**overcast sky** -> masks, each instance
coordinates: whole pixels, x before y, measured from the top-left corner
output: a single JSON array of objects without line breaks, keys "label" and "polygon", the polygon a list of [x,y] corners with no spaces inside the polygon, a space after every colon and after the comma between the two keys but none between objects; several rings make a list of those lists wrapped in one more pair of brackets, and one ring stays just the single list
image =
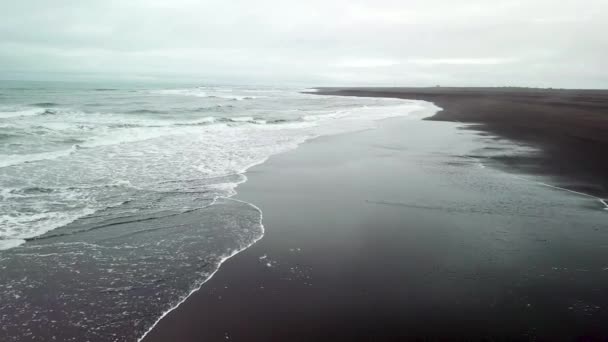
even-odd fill
[{"label": "overcast sky", "polygon": [[608,88],[608,0],[282,0],[7,0],[0,2],[0,79],[72,77],[143,79],[164,77],[234,82],[364,85],[505,85]]}]

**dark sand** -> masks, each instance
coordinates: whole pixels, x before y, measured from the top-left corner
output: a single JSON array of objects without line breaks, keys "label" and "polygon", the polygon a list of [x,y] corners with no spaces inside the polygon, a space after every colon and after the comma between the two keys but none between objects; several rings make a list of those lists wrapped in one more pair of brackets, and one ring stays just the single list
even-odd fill
[{"label": "dark sand", "polygon": [[236,341],[347,341],[458,340],[571,340],[577,337],[608,338],[608,231],[607,214],[597,200],[535,184],[494,169],[483,167],[465,155],[484,144],[472,132],[459,130],[454,123],[393,119],[382,122],[380,129],[316,139],[248,171],[249,181],[238,187],[238,198],[254,203],[263,210],[266,235],[258,243],[225,262],[215,276],[154,328],[144,342]]},{"label": "dark sand", "polygon": [[541,148],[544,153],[533,156],[494,156],[495,160],[524,172],[552,176],[554,182],[571,189],[581,191],[608,199],[608,90],[576,90],[512,88],[435,88],[322,88],[320,94],[355,96],[388,97],[425,100],[435,104],[444,109],[430,120],[453,121],[476,124],[472,127],[503,137],[530,144]]}]

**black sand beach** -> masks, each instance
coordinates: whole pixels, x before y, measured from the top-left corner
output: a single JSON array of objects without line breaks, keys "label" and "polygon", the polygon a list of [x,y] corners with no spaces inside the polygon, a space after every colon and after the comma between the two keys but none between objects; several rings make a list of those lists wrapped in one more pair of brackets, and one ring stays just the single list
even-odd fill
[{"label": "black sand beach", "polygon": [[354,341],[449,340],[563,340],[608,338],[608,292],[604,285],[608,280],[608,215],[598,200],[555,189],[483,165],[468,155],[499,142],[462,130],[457,123],[393,119],[381,122],[379,129],[316,139],[248,171],[249,181],[238,188],[238,198],[255,203],[264,213],[265,236],[258,243],[225,262],[215,276],[185,302],[169,314],[146,336],[145,341]]}]

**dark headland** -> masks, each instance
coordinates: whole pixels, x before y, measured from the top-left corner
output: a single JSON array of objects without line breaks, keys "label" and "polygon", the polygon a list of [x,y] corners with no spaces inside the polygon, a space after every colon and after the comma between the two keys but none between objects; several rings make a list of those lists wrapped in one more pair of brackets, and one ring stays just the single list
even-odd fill
[{"label": "dark headland", "polygon": [[[253,203],[262,210],[265,235],[259,242],[226,261],[215,275],[180,306],[163,318],[142,342],[255,341],[467,341],[605,341],[608,335],[608,213],[596,199],[539,184],[508,172],[479,164],[476,158],[469,157],[474,151],[503,143],[451,122],[397,118],[379,122],[377,129],[314,139],[247,171],[248,181],[238,187],[237,198]],[[433,119],[477,123],[486,131],[542,147],[545,153],[534,160],[517,162],[531,165],[523,169],[562,175],[561,179],[598,194],[605,190],[606,112],[605,92],[563,92],[569,96],[549,96],[555,92],[483,90],[398,90],[327,90],[323,93],[362,96],[389,96],[432,101],[445,109]]]},{"label": "dark headland", "polygon": [[537,88],[473,88],[439,87],[420,88],[392,87],[390,88],[320,88],[318,94],[333,95],[398,98],[423,100],[431,102],[444,109],[427,120],[450,121],[473,124],[472,128],[485,131],[491,134],[525,143],[541,149],[542,153],[533,155],[497,156],[493,158],[509,167],[519,169],[525,172],[545,175],[553,177],[554,181],[567,188],[580,191],[604,198],[608,196],[608,121],[608,90],[543,89]]}]

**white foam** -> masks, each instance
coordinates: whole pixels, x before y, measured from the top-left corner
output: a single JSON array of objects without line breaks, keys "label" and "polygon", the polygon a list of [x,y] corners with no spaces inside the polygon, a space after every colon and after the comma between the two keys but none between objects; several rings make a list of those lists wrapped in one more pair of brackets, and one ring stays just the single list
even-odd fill
[{"label": "white foam", "polygon": [[230,121],[237,122],[253,122],[254,120],[254,118],[249,116],[244,116],[246,117],[236,117],[230,118]]},{"label": "white foam", "polygon": [[[178,134],[182,132],[171,127],[172,123],[159,127],[154,126],[150,127],[123,128],[108,130],[110,129],[97,128],[98,132],[96,136],[90,137],[85,142],[69,146],[59,150],[26,154],[0,154],[0,168],[22,164],[67,157],[77,152],[81,148],[89,148],[116,145],[141,141],[158,138],[169,135]],[[192,125],[212,123],[216,120],[211,117],[182,124],[180,125]],[[59,129],[57,125],[50,123],[45,126]],[[61,124],[63,129],[69,128],[69,124]]]},{"label": "white foam", "polygon": [[4,250],[13,248],[17,247],[22,244],[25,243],[25,240],[19,239],[0,239],[0,250]]},{"label": "white foam", "polygon": [[158,138],[168,135],[180,133],[170,127],[139,127],[137,128],[128,128],[112,131],[89,140],[81,145],[83,147],[96,147],[114,145],[141,141]]},{"label": "white foam", "polygon": [[350,113],[347,111],[337,111],[329,113],[325,114],[311,115],[306,115],[301,117],[301,120],[306,121],[318,121],[336,119],[347,116]]},{"label": "white foam", "polygon": [[29,108],[25,109],[13,109],[15,110],[0,109],[0,119],[7,118],[11,118],[27,116],[34,116],[39,115],[44,113],[45,111],[44,109],[36,108]]},{"label": "white foam", "polygon": [[184,89],[171,89],[159,90],[151,91],[152,94],[167,95],[180,95],[187,96],[204,97],[208,97],[207,93],[206,92],[199,89],[194,88],[188,88]]},{"label": "white foam", "polygon": [[11,213],[0,215],[0,226],[3,227],[0,233],[0,238],[11,240],[15,239],[20,240],[36,237],[60,227],[64,226],[80,218],[95,212],[97,210],[87,207],[78,210],[54,212],[52,211],[46,212],[25,214],[21,213]]},{"label": "white foam", "polygon": [[[2,159],[2,166],[19,164],[16,172],[27,175],[27,182],[37,187],[51,180],[61,183],[45,187],[58,188],[72,186],[77,181],[81,189],[88,184],[95,184],[102,179],[120,179],[141,190],[156,190],[159,180],[177,180],[222,177],[246,172],[250,167],[262,163],[273,155],[293,149],[305,141],[322,135],[335,134],[375,127],[376,121],[392,117],[407,117],[415,119],[432,114],[433,107],[428,103],[412,101],[374,99],[370,100],[350,99],[337,101],[332,97],[316,96],[301,120],[297,120],[297,114],[291,116],[291,120],[272,124],[264,124],[265,120],[246,115],[228,118],[233,124],[207,117],[191,120],[182,120],[178,117],[155,126],[159,120],[150,120],[113,114],[99,115],[94,113],[70,112],[48,118],[50,124],[59,123],[72,127],[86,119],[99,125],[90,132],[85,132],[89,137],[85,142],[66,150],[37,154],[17,155]],[[63,214],[54,209],[33,206],[32,216],[27,210],[20,217],[19,208],[0,211],[4,215],[1,219],[4,226],[10,226],[10,232],[6,232],[0,237],[20,239],[34,237],[110,205],[105,199],[98,199],[97,190],[93,189],[79,194],[72,194],[68,191],[53,193],[47,199],[39,197],[35,200],[12,198],[5,202],[25,201],[36,206],[43,201],[64,203],[68,208]],[[234,181],[209,190],[221,195],[232,195],[240,181]],[[134,127],[110,126],[124,120],[126,124],[143,125]],[[20,194],[2,192],[3,196],[20,196]],[[30,162],[48,160],[44,165]],[[78,204],[85,204],[86,208],[78,208]],[[64,196],[74,196],[75,201]],[[251,113],[244,109],[243,114]],[[255,108],[257,114],[261,108]]]},{"label": "white foam", "polygon": [[12,155],[6,154],[0,154],[0,168],[5,167],[16,165],[24,163],[33,162],[44,160],[48,160],[68,156],[76,151],[76,146],[71,147],[63,150],[47,152],[36,153],[28,154],[16,154]]},{"label": "white foam", "polygon": [[207,124],[216,122],[218,120],[214,117],[210,116],[211,117],[204,117],[200,119],[188,121],[183,123],[178,123],[175,125],[190,125]]},{"label": "white foam", "polygon": [[191,290],[188,294],[183,297],[173,306],[163,313],[161,315],[148,329],[137,341],[139,342],[145,339],[146,336],[157,326],[160,321],[170,313],[176,309],[195,293],[200,290],[205,283],[212,279],[214,275],[218,272],[221,267],[227,260],[252,246],[260,240],[262,239],[265,234],[265,228],[263,224],[263,214],[262,210],[258,207],[251,203],[235,199],[229,198],[225,198],[227,199],[249,205],[255,209],[260,213],[259,219],[259,223],[261,231],[260,236],[255,239],[248,245],[238,250],[233,251],[230,255],[227,255],[221,258],[216,269],[205,279]]},{"label": "white foam", "polygon": [[217,96],[217,95],[214,97],[219,97],[221,98],[239,101],[256,99],[260,98],[264,98],[261,96],[236,96],[238,95],[232,96]]},{"label": "white foam", "polygon": [[207,98],[215,98],[238,101],[257,99],[267,97],[265,96],[244,95],[234,94],[226,95],[232,92],[232,90],[209,90],[205,88],[186,88],[182,89],[173,89],[157,90],[150,92],[154,94],[165,95],[174,95]]}]

